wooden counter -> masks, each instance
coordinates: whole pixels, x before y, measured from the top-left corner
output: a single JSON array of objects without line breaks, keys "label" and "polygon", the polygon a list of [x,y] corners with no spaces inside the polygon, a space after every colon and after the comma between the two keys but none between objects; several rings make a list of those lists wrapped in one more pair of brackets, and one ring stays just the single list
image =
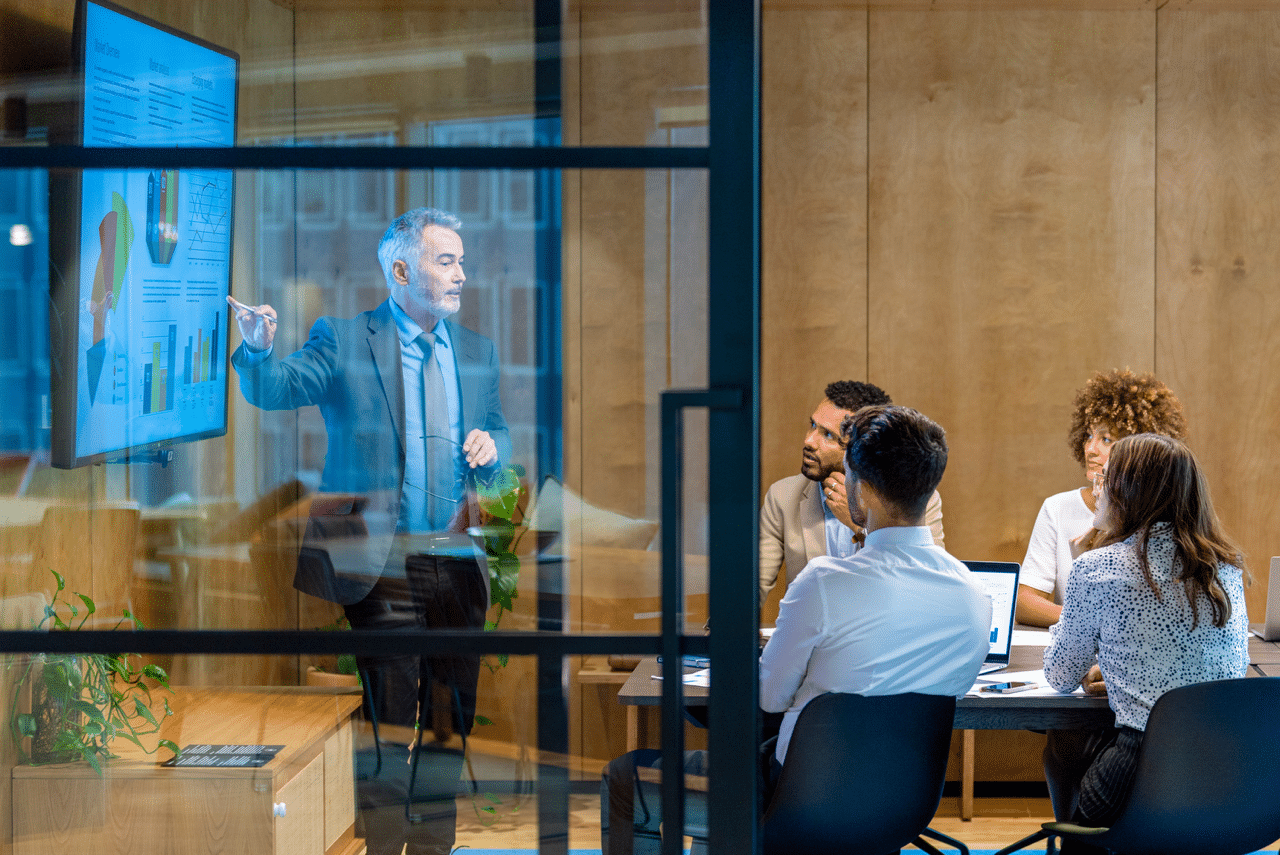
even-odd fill
[{"label": "wooden counter", "polygon": [[252,768],[162,767],[170,752],[149,756],[123,738],[112,745],[120,757],[107,761],[101,778],[85,763],[16,767],[12,770],[14,855],[57,852],[130,853],[273,853],[283,855],[353,855],[364,851],[363,841],[354,837],[355,804],[352,714],[360,707],[360,695],[329,690],[278,688],[264,689],[176,688],[168,701],[176,714],[164,722],[162,735],[178,744],[256,744],[285,746],[267,765]]}]

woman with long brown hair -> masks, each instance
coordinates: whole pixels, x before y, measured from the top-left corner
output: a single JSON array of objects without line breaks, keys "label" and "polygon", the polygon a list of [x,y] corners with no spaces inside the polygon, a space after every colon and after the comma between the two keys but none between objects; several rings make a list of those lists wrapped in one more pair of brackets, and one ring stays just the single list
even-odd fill
[{"label": "woman with long brown hair", "polygon": [[[1092,826],[1108,826],[1122,807],[1130,789],[1138,751],[1151,707],[1164,692],[1186,684],[1244,676],[1248,665],[1247,640],[1248,626],[1243,587],[1249,575],[1241,552],[1225,534],[1214,511],[1207,484],[1193,453],[1181,441],[1157,434],[1135,434],[1114,444],[1100,487],[1094,525],[1102,534],[1101,545],[1074,560],[1060,619],[1052,628],[1044,657],[1046,679],[1064,694],[1082,685],[1090,694],[1106,694],[1118,726],[1073,742],[1073,757],[1046,747],[1045,770],[1057,818]],[[1092,847],[1069,849],[1063,851],[1088,852]]]}]

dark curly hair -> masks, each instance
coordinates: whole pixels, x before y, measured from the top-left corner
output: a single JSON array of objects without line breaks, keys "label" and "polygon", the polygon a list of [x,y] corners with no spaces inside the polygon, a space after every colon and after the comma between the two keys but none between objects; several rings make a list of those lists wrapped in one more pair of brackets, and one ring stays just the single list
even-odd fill
[{"label": "dark curly hair", "polygon": [[1084,447],[1092,426],[1100,424],[1107,427],[1115,440],[1139,433],[1155,433],[1181,440],[1186,440],[1186,423],[1181,403],[1168,387],[1149,373],[1136,374],[1127,368],[1095,373],[1075,396],[1068,443],[1077,462],[1085,466]]},{"label": "dark curly hair", "polygon": [[891,405],[892,401],[887,393],[876,385],[859,381],[841,380],[826,385],[824,392],[825,397],[839,408],[853,412],[865,406],[880,405]]}]

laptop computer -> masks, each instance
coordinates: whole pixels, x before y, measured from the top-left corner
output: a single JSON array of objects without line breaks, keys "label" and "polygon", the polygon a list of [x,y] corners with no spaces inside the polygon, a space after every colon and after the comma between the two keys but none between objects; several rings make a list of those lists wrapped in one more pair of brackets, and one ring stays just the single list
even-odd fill
[{"label": "laptop computer", "polygon": [[989,639],[990,643],[989,651],[979,672],[979,676],[1006,668],[1009,663],[1014,623],[1020,565],[1014,562],[963,561],[984,587],[992,601],[992,620]]},{"label": "laptop computer", "polygon": [[1253,634],[1266,641],[1280,640],[1280,556],[1271,557],[1268,586],[1268,595],[1264,623],[1251,624],[1250,629]]}]

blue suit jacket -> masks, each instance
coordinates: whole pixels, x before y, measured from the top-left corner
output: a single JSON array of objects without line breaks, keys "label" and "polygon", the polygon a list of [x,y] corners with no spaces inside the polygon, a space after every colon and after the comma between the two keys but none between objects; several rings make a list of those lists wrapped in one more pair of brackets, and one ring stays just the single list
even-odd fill
[{"label": "blue suit jacket", "polygon": [[[400,344],[388,300],[352,319],[319,318],[302,349],[280,360],[273,355],[257,367],[245,365],[243,343],[231,357],[246,400],[262,409],[279,410],[318,405],[325,423],[328,443],[321,488],[327,492],[363,495],[363,533],[329,549],[334,578],[321,581],[301,572],[294,583],[302,591],[342,604],[356,603],[369,592],[383,571],[396,531],[405,466],[405,413]],[[510,440],[499,397],[499,368],[494,342],[446,319],[457,365],[463,437],[474,429],[486,430],[496,442],[500,465],[511,458]]]}]

